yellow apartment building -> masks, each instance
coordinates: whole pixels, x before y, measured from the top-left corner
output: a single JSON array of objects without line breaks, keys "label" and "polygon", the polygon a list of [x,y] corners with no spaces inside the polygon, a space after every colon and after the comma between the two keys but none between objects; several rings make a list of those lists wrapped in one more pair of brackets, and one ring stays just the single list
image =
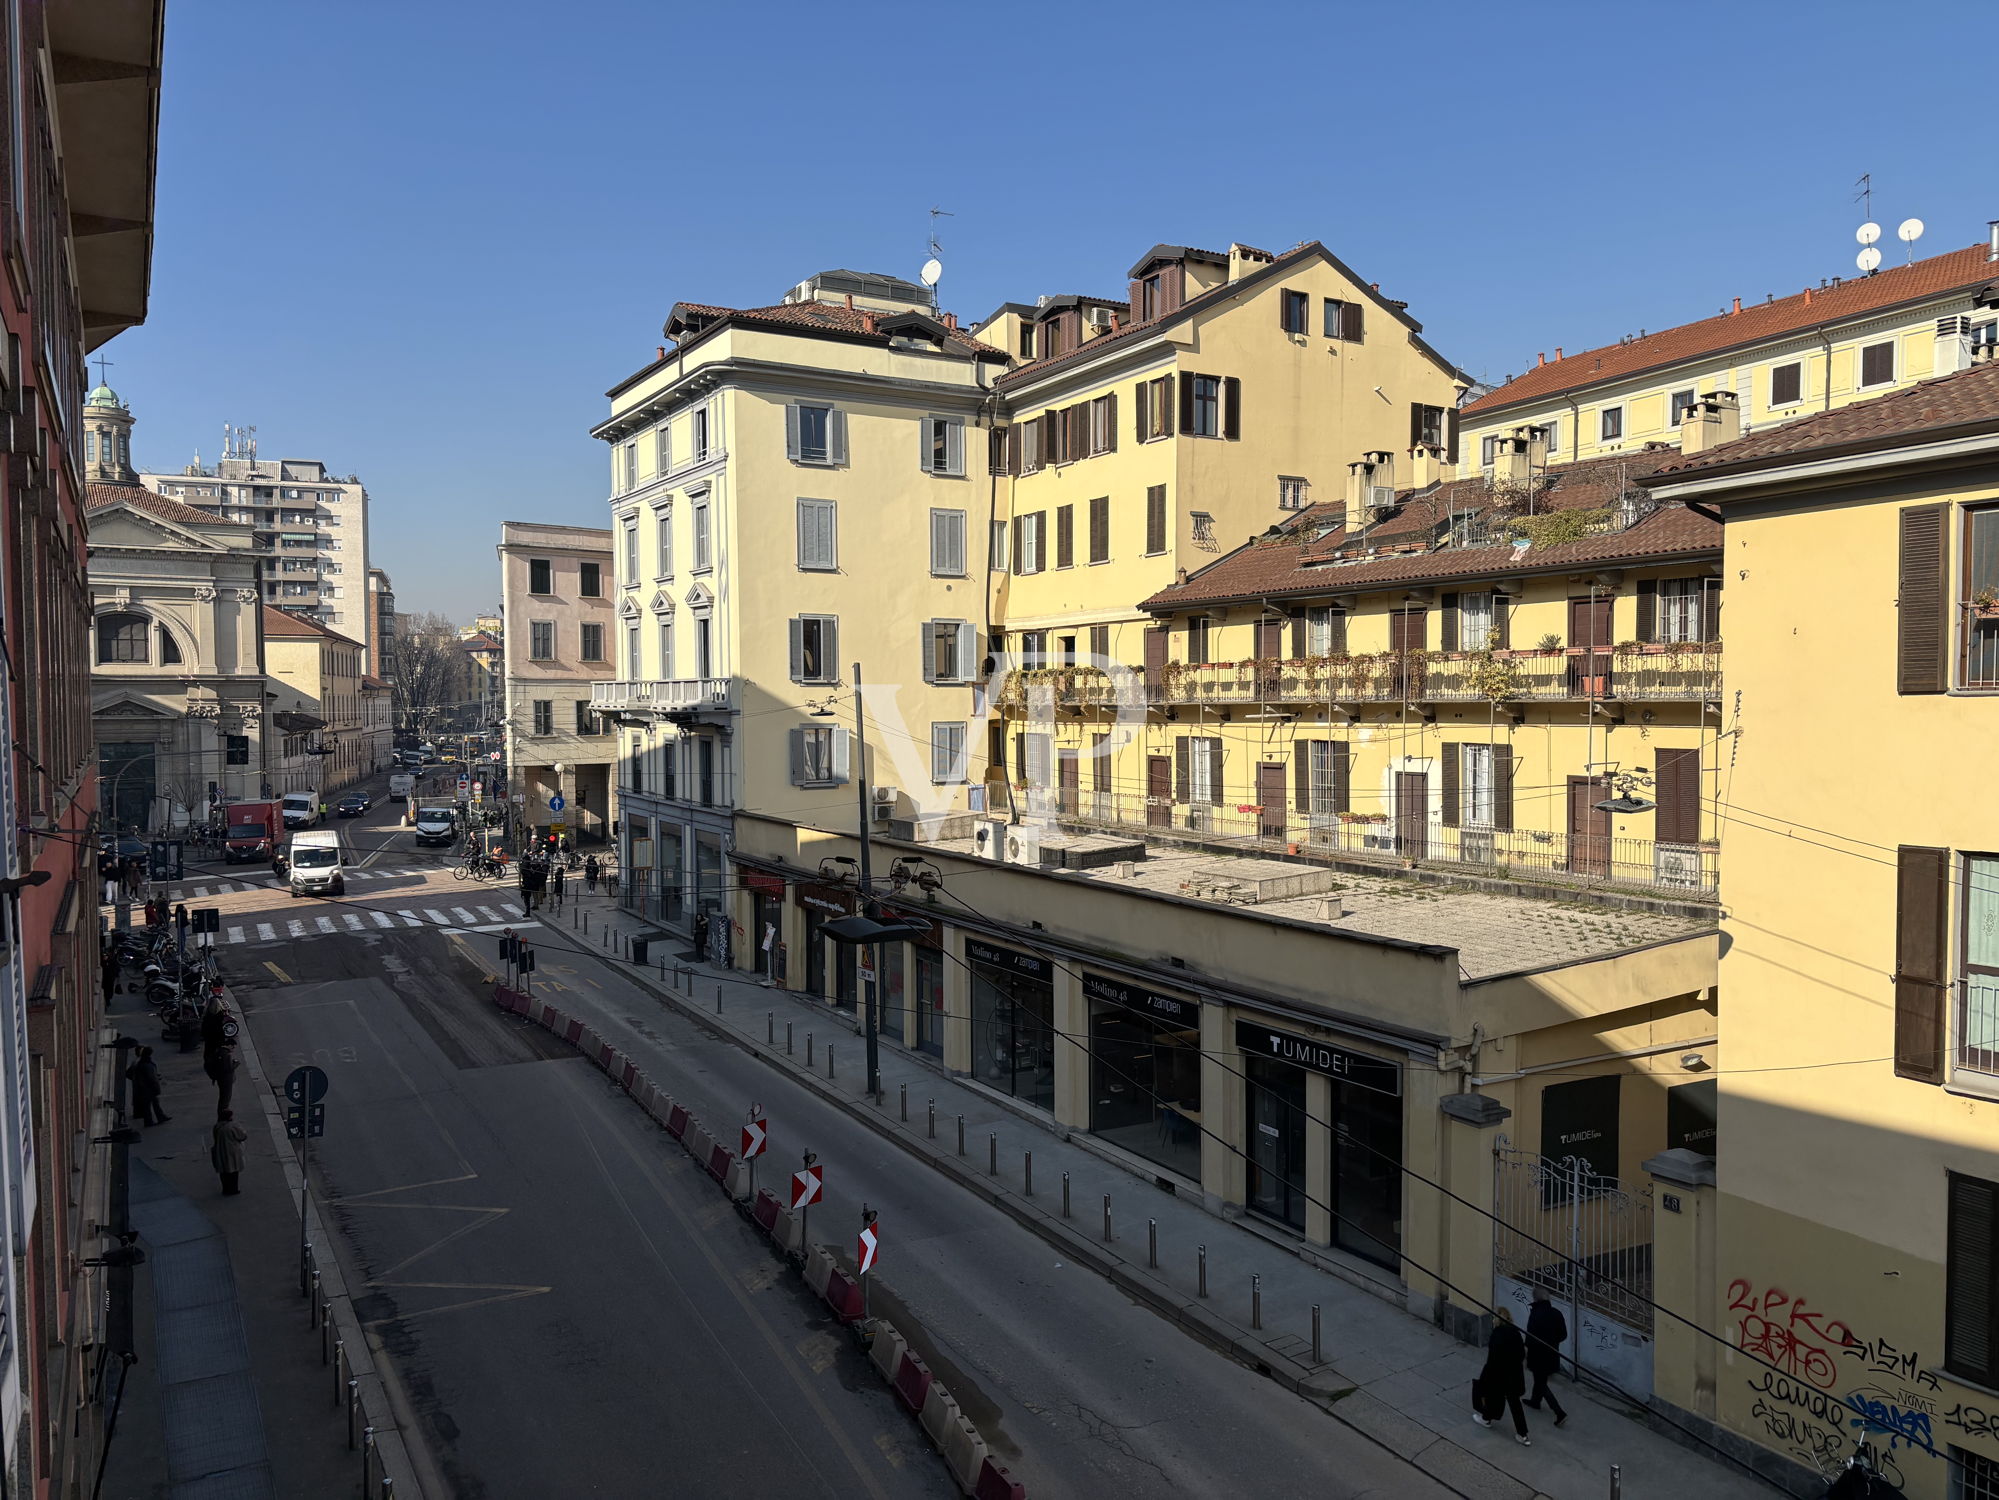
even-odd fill
[{"label": "yellow apartment building", "polygon": [[1643,480],[1664,502],[1708,507],[1725,518],[1730,743],[1711,813],[1722,817],[1728,844],[1720,983],[1731,998],[1719,1081],[1717,1157],[1660,1161],[1659,1302],[1700,1327],[1660,1324],[1659,1396],[1788,1474],[1821,1469],[1865,1438],[1883,1471],[1915,1500],[1999,1494],[1999,797],[1999,367],[1982,360],[1971,369],[1747,437],[1663,467]]},{"label": "yellow apartment building", "polygon": [[[619,721],[619,798],[627,892],[651,915],[677,927],[728,906],[727,850],[737,812],[748,808],[818,826],[853,829],[857,816],[853,663],[862,662],[870,735],[871,821],[917,824],[966,809],[987,639],[986,549],[1001,496],[988,464],[998,376],[1011,359],[936,310],[925,286],[841,270],[802,282],[778,305],[745,309],[676,303],[664,327],[671,348],[609,392],[613,414],[594,431],[610,447],[615,624],[609,667],[593,690],[595,708]],[[774,961],[760,931],[711,922],[710,942]],[[829,974],[816,943],[800,981],[853,993],[852,959]]]},{"label": "yellow apartment building", "polygon": [[1662,330],[1640,330],[1611,344],[1577,353],[1538,351],[1531,367],[1466,404],[1461,414],[1464,462],[1490,464],[1495,443],[1529,428],[1538,429],[1551,462],[1641,452],[1648,443],[1673,440],[1685,412],[1702,394],[1733,394],[1747,433],[1906,388],[1917,382],[1969,367],[1976,351],[1999,338],[1999,220],[1986,242],[1861,275],[1837,277],[1796,294],[1757,301],[1734,296],[1714,316]]},{"label": "yellow apartment building", "polygon": [[323,794],[342,788],[378,768],[384,741],[375,691],[366,687],[366,646],[308,618],[267,605],[262,607],[265,668],[270,688],[270,723],[278,734],[266,736],[267,764],[274,793],[316,789]]},{"label": "yellow apartment building", "polygon": [[[1003,625],[1001,663],[1027,667],[1092,658],[1136,666],[1147,621],[1138,602],[1321,498],[1342,494],[1351,457],[1379,450],[1384,485],[1400,461],[1402,484],[1425,484],[1455,455],[1457,402],[1470,382],[1422,338],[1420,324],[1318,243],[1277,256],[1236,243],[1226,253],[1158,244],[1129,269],[1127,301],[1065,295],[1001,307],[974,331],[1025,363],[999,380],[1005,430],[994,455],[1005,476],[993,546],[993,614]],[[980,757],[996,783],[1006,732],[996,726]]]}]

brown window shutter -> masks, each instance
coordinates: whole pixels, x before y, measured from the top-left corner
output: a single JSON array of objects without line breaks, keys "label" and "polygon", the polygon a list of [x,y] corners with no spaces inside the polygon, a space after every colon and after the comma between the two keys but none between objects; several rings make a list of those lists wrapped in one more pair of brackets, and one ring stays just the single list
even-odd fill
[{"label": "brown window shutter", "polygon": [[1329,637],[1328,650],[1330,656],[1343,656],[1347,654],[1347,637],[1348,619],[1345,610],[1334,609],[1329,616]]},{"label": "brown window shutter", "polygon": [[1313,741],[1297,740],[1294,744],[1293,773],[1293,809],[1302,814],[1310,814],[1310,770]]},{"label": "brown window shutter", "polygon": [[1440,637],[1440,649],[1449,652],[1459,651],[1460,620],[1459,597],[1457,593],[1446,593],[1441,596]]},{"label": "brown window shutter", "polygon": [[1141,382],[1136,385],[1134,406],[1135,424],[1134,429],[1136,442],[1144,442],[1149,436],[1149,400],[1151,393],[1151,386],[1149,382]]},{"label": "brown window shutter", "polygon": [[1140,321],[1142,316],[1143,294],[1143,283],[1140,279],[1129,280],[1129,317],[1125,320],[1128,324]]},{"label": "brown window shutter", "polygon": [[1255,655],[1260,660],[1276,660],[1282,657],[1282,635],[1283,627],[1281,621],[1259,620],[1257,624]]},{"label": "brown window shutter", "polygon": [[1025,518],[1021,516],[1015,516],[1012,521],[1012,530],[1010,559],[1013,572],[1018,573],[1022,572],[1023,552],[1023,537]]},{"label": "brown window shutter", "polygon": [[1459,826],[1461,793],[1461,745],[1454,742],[1444,742],[1440,749],[1442,780],[1441,800],[1443,825],[1449,827]]},{"label": "brown window shutter", "polygon": [[1112,767],[1110,745],[1110,734],[1099,734],[1092,735],[1092,789],[1099,792],[1109,792],[1112,788]]},{"label": "brown window shutter", "polygon": [[1291,628],[1291,656],[1295,659],[1302,659],[1307,655],[1308,639],[1308,625],[1306,616],[1302,611],[1292,617]]},{"label": "brown window shutter", "polygon": [[1454,406],[1446,409],[1446,444],[1445,461],[1454,465],[1459,461],[1460,433],[1461,420],[1459,410]]},{"label": "brown window shutter", "polygon": [[1161,624],[1146,629],[1143,635],[1143,648],[1144,676],[1149,688],[1156,692],[1162,681],[1168,650],[1168,626]]},{"label": "brown window shutter", "polygon": [[1185,270],[1183,262],[1175,262],[1161,270],[1160,310],[1162,314],[1177,311],[1185,302]]},{"label": "brown window shutter", "polygon": [[1409,444],[1412,449],[1420,445],[1423,439],[1424,415],[1425,407],[1420,403],[1410,403],[1410,433]]},{"label": "brown window shutter", "polygon": [[1208,778],[1211,800],[1211,805],[1223,805],[1226,801],[1223,789],[1224,750],[1221,743],[1217,742],[1208,748],[1209,766],[1209,774]]},{"label": "brown window shutter", "polygon": [[1657,790],[1657,808],[1655,814],[1655,840],[1660,843],[1690,844],[1699,843],[1701,820],[1701,791],[1700,752],[1697,748],[1679,749],[1661,748],[1655,751],[1655,778]]},{"label": "brown window shutter", "polygon": [[1240,439],[1241,421],[1241,383],[1238,377],[1226,377],[1223,381],[1223,438],[1230,440]]},{"label": "brown window shutter", "polygon": [[1178,803],[1188,803],[1190,782],[1189,769],[1189,739],[1183,736],[1174,741],[1174,781],[1173,800]]},{"label": "brown window shutter", "polygon": [[1904,508],[1900,513],[1898,629],[1898,692],[1904,694],[1941,693],[1948,687],[1947,638],[1946,521],[1948,504]]},{"label": "brown window shutter", "polygon": [[1173,376],[1160,376],[1152,383],[1154,394],[1152,400],[1156,413],[1156,420],[1162,436],[1172,437],[1176,430],[1174,419],[1174,403],[1172,399]]},{"label": "brown window shutter", "polygon": [[1041,424],[1040,465],[1044,468],[1051,467],[1063,460],[1060,436],[1060,412],[1051,409],[1038,418]]},{"label": "brown window shutter", "polygon": [[1494,746],[1493,763],[1493,827],[1496,831],[1509,832],[1514,829],[1514,788],[1515,764],[1511,746],[1506,744]]},{"label": "brown window shutter", "polygon": [[1073,566],[1074,536],[1074,526],[1073,505],[1063,505],[1056,509],[1056,550],[1055,567],[1064,568]]},{"label": "brown window shutter", "polygon": [[1350,811],[1350,745],[1343,741],[1335,741],[1331,746],[1332,804],[1331,811],[1341,813]]},{"label": "brown window shutter", "polygon": [[1006,444],[1005,473],[1010,476],[1018,476],[1021,471],[1022,443],[1022,430],[1017,422],[1006,430]]},{"label": "brown window shutter", "polygon": [[1721,600],[1721,580],[1716,577],[1703,579],[1702,604],[1702,637],[1704,641],[1713,642],[1720,640],[1719,615]]},{"label": "brown window shutter", "polygon": [[1895,975],[1894,1066],[1895,1075],[1932,1084],[1942,1084],[1946,979],[1946,925],[1950,870],[1950,851],[1939,848],[1904,846],[1898,848],[1896,971]]},{"label": "brown window shutter", "polygon": [[1494,650],[1510,649],[1510,608],[1512,596],[1494,590],[1493,596]]},{"label": "brown window shutter", "polygon": [[1342,310],[1343,331],[1341,336],[1344,340],[1358,343],[1363,341],[1363,308],[1359,302],[1348,302],[1343,305]]},{"label": "brown window shutter", "polygon": [[1117,447],[1117,394],[1113,392],[1103,398],[1108,403],[1106,427],[1107,441],[1106,452],[1115,452]]},{"label": "brown window shutter", "polygon": [[1192,428],[1194,418],[1194,385],[1195,377],[1191,374],[1183,372],[1178,375],[1179,387],[1179,427],[1182,432]]},{"label": "brown window shutter", "polygon": [[1636,591],[1637,639],[1641,642],[1654,642],[1657,636],[1656,615],[1657,591],[1657,580],[1642,579],[1637,582]]},{"label": "brown window shutter", "polygon": [[1109,557],[1109,497],[1094,497],[1089,503],[1089,561],[1093,563],[1106,562]]},{"label": "brown window shutter", "polygon": [[1015,781],[1024,783],[1027,779],[1026,735],[1022,732],[1016,732],[1014,739]]},{"label": "brown window shutter", "polygon": [[1149,486],[1147,491],[1146,550],[1150,555],[1167,551],[1167,520],[1166,487],[1162,485]]},{"label": "brown window shutter", "polygon": [[1954,1172],[1948,1174],[1945,1311],[1945,1369],[1987,1387],[1999,1382],[1999,1340],[1995,1340],[1995,1313],[1999,1313],[1999,1184]]}]

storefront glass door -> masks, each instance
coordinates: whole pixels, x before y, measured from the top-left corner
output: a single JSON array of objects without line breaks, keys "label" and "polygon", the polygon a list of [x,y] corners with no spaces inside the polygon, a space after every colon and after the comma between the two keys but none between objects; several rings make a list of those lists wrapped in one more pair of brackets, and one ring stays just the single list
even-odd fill
[{"label": "storefront glass door", "polygon": [[1249,1159],[1247,1207],[1302,1231],[1306,1225],[1305,1167],[1306,1083],[1302,1069],[1251,1057],[1246,1059],[1246,1133]]},{"label": "storefront glass door", "polygon": [[943,955],[938,951],[912,946],[913,1001],[916,1045],[930,1055],[942,1057],[944,1048],[944,992]]},{"label": "storefront glass door", "polygon": [[1338,1247],[1391,1268],[1399,1268],[1400,1223],[1402,1207],[1401,1153],[1402,1143],[1402,1100],[1397,1096],[1337,1080],[1331,1086],[1334,1129],[1331,1205],[1335,1216],[1332,1239]]},{"label": "storefront glass door", "polygon": [[973,1034],[972,1076],[1037,1107],[1052,1108],[1054,1056],[1052,970],[1046,961],[1024,954],[967,943],[971,972]]}]

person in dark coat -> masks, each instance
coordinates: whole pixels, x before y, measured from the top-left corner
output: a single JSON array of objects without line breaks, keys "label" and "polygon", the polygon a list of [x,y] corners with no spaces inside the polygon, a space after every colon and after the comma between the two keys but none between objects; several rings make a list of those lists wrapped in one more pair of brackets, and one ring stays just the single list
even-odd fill
[{"label": "person in dark coat", "polygon": [[1544,1403],[1554,1414],[1557,1429],[1565,1424],[1568,1415],[1549,1387],[1549,1377],[1558,1372],[1561,1364],[1560,1348],[1569,1335],[1562,1311],[1552,1304],[1546,1288],[1534,1287],[1526,1328],[1527,1345],[1526,1368],[1532,1378],[1532,1389],[1524,1404],[1531,1409],[1540,1410]]},{"label": "person in dark coat", "polygon": [[223,1195],[239,1195],[239,1178],[244,1165],[243,1145],[247,1140],[247,1131],[234,1123],[232,1112],[226,1108],[220,1110],[212,1132],[211,1161],[221,1180]]},{"label": "person in dark coat", "polygon": [[594,854],[586,859],[584,865],[585,883],[587,893],[595,894],[599,872],[599,862]]},{"label": "person in dark coat", "polygon": [[551,887],[554,902],[558,907],[562,905],[564,899],[566,880],[566,871],[562,865],[557,864],[551,874]]},{"label": "person in dark coat", "polygon": [[[1494,1309],[1494,1324],[1488,1345],[1488,1356],[1478,1381],[1488,1409],[1496,1413],[1503,1401],[1513,1418],[1517,1441],[1526,1446],[1531,1444],[1522,1403],[1526,1388],[1525,1372],[1526,1340],[1520,1329],[1515,1325],[1510,1310],[1503,1306]],[[1480,1426],[1491,1427],[1494,1421],[1483,1410],[1474,1413],[1474,1419]]]},{"label": "person in dark coat", "polygon": [[136,1049],[134,1062],[126,1069],[126,1076],[132,1086],[134,1109],[141,1123],[147,1125],[165,1124],[171,1119],[160,1108],[162,1086],[157,1065],[153,1058],[153,1047],[142,1045]]}]

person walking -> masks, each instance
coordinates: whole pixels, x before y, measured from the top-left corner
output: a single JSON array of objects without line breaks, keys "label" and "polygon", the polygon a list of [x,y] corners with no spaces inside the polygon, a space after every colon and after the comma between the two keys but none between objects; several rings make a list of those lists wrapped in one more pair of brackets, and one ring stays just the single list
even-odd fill
[{"label": "person walking", "polygon": [[136,1049],[134,1062],[126,1068],[126,1076],[132,1085],[134,1109],[142,1125],[157,1125],[167,1123],[171,1118],[160,1109],[162,1085],[157,1065],[153,1058],[154,1048],[143,1044]]},{"label": "person walking", "polygon": [[1521,1400],[1526,1390],[1525,1372],[1526,1342],[1521,1330],[1515,1325],[1510,1309],[1502,1306],[1494,1308],[1494,1324],[1488,1345],[1488,1357],[1474,1388],[1483,1396],[1483,1409],[1475,1411],[1473,1420],[1483,1427],[1492,1427],[1495,1421],[1486,1412],[1497,1414],[1503,1404],[1512,1416],[1517,1441],[1523,1446],[1532,1445]]},{"label": "person walking", "polygon": [[559,863],[552,872],[551,882],[553,899],[556,906],[561,907],[564,901],[566,881],[566,871]]},{"label": "person walking", "polygon": [[1537,1285],[1533,1290],[1526,1328],[1526,1369],[1532,1377],[1532,1388],[1524,1406],[1539,1411],[1544,1405],[1554,1413],[1554,1426],[1560,1428],[1566,1423],[1567,1414],[1549,1386],[1549,1378],[1559,1371],[1561,1363],[1560,1348],[1569,1335],[1564,1315],[1552,1302],[1546,1289]]},{"label": "person walking", "polygon": [[212,1132],[211,1161],[221,1180],[223,1195],[238,1195],[240,1191],[239,1180],[244,1164],[243,1144],[247,1141],[247,1132],[234,1123],[232,1111],[225,1107],[220,1110]]},{"label": "person walking", "polygon": [[599,862],[594,854],[588,857],[584,863],[584,868],[586,891],[591,894],[595,894],[599,873]]},{"label": "person walking", "polygon": [[617,900],[618,890],[618,867],[613,863],[606,861],[602,867],[602,872],[606,883],[607,895],[613,901]]}]

